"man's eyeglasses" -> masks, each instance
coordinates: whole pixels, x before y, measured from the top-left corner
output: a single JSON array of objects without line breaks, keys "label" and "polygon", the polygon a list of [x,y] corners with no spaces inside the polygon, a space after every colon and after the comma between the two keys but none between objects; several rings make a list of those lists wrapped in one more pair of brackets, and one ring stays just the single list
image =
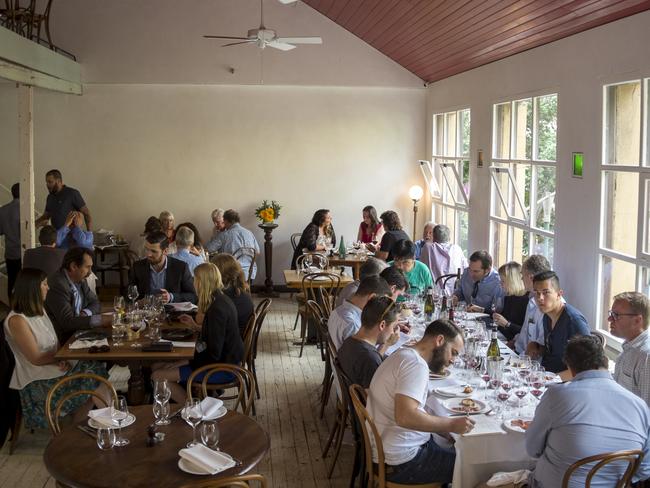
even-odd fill
[{"label": "man's eyeglasses", "polygon": [[614,321],[618,321],[621,316],[634,316],[641,315],[638,313],[622,313],[616,312],[612,310],[608,310],[608,318]]}]

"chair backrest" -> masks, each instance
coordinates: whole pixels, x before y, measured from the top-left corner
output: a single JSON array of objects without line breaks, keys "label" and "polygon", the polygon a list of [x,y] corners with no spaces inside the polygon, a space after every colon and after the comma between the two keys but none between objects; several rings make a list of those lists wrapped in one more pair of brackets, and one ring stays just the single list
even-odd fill
[{"label": "chair backrest", "polygon": [[252,481],[257,481],[260,488],[264,488],[268,487],[266,478],[262,475],[258,474],[245,474],[247,475],[231,476],[233,477],[222,478],[218,480],[206,480],[192,483],[188,485],[184,485],[180,488],[217,488],[234,487],[249,488],[252,486],[248,483]]},{"label": "chair backrest", "polygon": [[[255,380],[253,374],[245,368],[236,365],[221,363],[214,363],[199,368],[193,371],[187,382],[187,398],[193,398],[192,389],[200,387],[199,394],[199,398],[202,399],[208,396],[208,386],[212,389],[222,389],[235,388],[238,392],[233,398],[235,401],[234,411],[241,405],[242,413],[248,416],[252,407],[255,393]],[[232,381],[225,383],[208,383],[211,375],[222,372],[229,373],[235,377]],[[196,376],[202,373],[205,373],[202,380],[195,380]]]},{"label": "chair backrest", "polygon": [[250,316],[244,331],[243,341],[244,345],[244,358],[242,362],[244,366],[248,366],[252,363],[253,343],[254,331],[257,317],[254,311]]},{"label": "chair backrest", "polygon": [[638,468],[644,456],[642,450],[625,450],[615,452],[605,453],[588,457],[578,461],[571,465],[567,470],[564,475],[562,483],[562,488],[568,488],[570,480],[574,472],[579,468],[584,465],[592,463],[596,463],[590,470],[586,477],[584,487],[589,488],[591,485],[591,481],[600,469],[609,464],[616,462],[627,462],[627,467],[614,488],[623,488],[629,486],[632,477]]},{"label": "chair backrest", "polygon": [[324,361],[328,360],[327,351],[327,345],[329,338],[329,333],[327,325],[328,319],[321,305],[314,300],[308,299],[306,303],[308,309],[312,320],[316,323],[317,327],[318,340],[321,353],[321,359]]},{"label": "chair backrest", "polygon": [[341,366],[340,362],[336,356],[336,352],[333,344],[330,339],[328,346],[330,349],[330,355],[333,359],[333,368],[340,385],[341,394],[342,398],[342,402],[349,413],[351,420],[351,424],[354,440],[359,450],[363,449],[363,436],[361,426],[356,415],[350,394],[350,387],[354,384],[343,370]]},{"label": "chair backrest", "polygon": [[290,237],[291,247],[292,245],[292,249],[295,253],[295,251],[302,235],[302,233],[292,233]]},{"label": "chair backrest", "polygon": [[49,390],[45,404],[45,412],[50,429],[54,435],[58,435],[61,430],[59,424],[59,418],[62,407],[70,399],[80,395],[90,395],[98,399],[106,406],[110,406],[103,397],[93,390],[82,389],[70,392],[59,398],[55,408],[52,404],[57,392],[63,386],[73,381],[86,378],[95,380],[104,385],[110,393],[112,402],[117,402],[117,394],[111,383],[104,377],[91,373],[81,373],[63,377]]},{"label": "chair backrest", "polygon": [[296,269],[303,272],[307,268],[318,268],[322,270],[326,270],[329,266],[329,260],[327,256],[322,252],[306,252],[297,257],[296,263]]},{"label": "chair backrest", "polygon": [[600,343],[603,349],[606,347],[606,337],[602,332],[598,331],[592,330],[591,335],[597,339]]},{"label": "chair backrest", "polygon": [[308,300],[313,300],[320,304],[323,310],[325,319],[328,319],[330,314],[333,309],[336,298],[340,289],[341,276],[337,274],[326,272],[310,273],[303,276],[302,283],[302,288],[303,296]]},{"label": "chair backrest", "polygon": [[451,273],[453,274],[445,274],[440,276],[435,280],[435,284],[439,286],[439,287],[443,289],[446,287],[447,281],[448,281],[454,278],[458,278],[456,273]]},{"label": "chair backrest", "polygon": [[260,332],[266,316],[271,305],[272,301],[269,297],[260,302],[257,306],[255,310],[256,320],[254,327],[252,342],[252,356],[254,360],[257,356],[257,350]]},{"label": "chair backrest", "polygon": [[[349,388],[349,393],[359,425],[361,426],[361,430],[365,454],[365,469],[369,487],[374,487],[376,482],[381,488],[385,488],[385,469],[383,448],[383,444],[380,436],[372,419],[366,409],[367,396],[365,389],[361,386],[353,383]],[[378,458],[378,470],[375,481],[375,472],[373,467],[372,448],[370,441],[370,434],[374,437]]]},{"label": "chair backrest", "polygon": [[248,264],[248,273],[246,277],[247,282],[250,284],[252,280],[252,276],[253,270],[255,264],[257,253],[254,247],[241,247],[233,253],[233,257],[243,266]]}]

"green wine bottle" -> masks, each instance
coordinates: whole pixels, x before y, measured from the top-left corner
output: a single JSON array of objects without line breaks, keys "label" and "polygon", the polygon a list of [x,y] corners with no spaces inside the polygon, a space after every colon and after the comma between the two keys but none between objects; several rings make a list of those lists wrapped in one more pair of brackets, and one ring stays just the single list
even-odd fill
[{"label": "green wine bottle", "polygon": [[497,335],[497,331],[495,327],[491,333],[491,340],[487,350],[487,354],[486,355],[488,359],[492,357],[497,358],[501,357],[498,342]]},{"label": "green wine bottle", "polygon": [[425,321],[429,322],[433,320],[435,309],[435,304],[433,298],[433,291],[432,287],[428,287],[424,305]]},{"label": "green wine bottle", "polygon": [[343,236],[341,236],[340,243],[338,251],[339,255],[339,257],[344,258],[346,255],[346,247],[345,245]]}]

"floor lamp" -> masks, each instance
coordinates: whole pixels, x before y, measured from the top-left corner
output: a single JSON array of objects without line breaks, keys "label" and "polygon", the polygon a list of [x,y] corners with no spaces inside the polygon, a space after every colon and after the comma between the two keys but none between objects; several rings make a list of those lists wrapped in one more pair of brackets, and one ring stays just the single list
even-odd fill
[{"label": "floor lamp", "polygon": [[413,185],[409,190],[409,196],[413,201],[413,241],[417,240],[416,239],[417,217],[417,212],[418,208],[417,205],[418,201],[422,198],[424,192],[422,188],[418,185]]}]

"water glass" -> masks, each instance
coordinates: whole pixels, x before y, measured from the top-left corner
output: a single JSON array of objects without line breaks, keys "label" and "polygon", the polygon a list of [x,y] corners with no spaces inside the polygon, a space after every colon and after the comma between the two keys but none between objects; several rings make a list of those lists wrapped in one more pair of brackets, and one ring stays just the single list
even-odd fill
[{"label": "water glass", "polygon": [[125,396],[119,395],[111,408],[111,418],[118,422],[119,428],[119,433],[114,445],[120,447],[125,446],[129,444],[129,440],[122,437],[122,425],[128,417],[129,413],[128,408],[127,401]]},{"label": "water glass", "polygon": [[160,402],[157,400],[155,400],[153,406],[153,413],[155,420],[155,425],[168,425],[172,422],[169,419],[170,409],[170,405],[168,401]]},{"label": "water glass", "polygon": [[97,443],[98,447],[102,450],[112,449],[116,443],[116,438],[114,429],[106,427],[101,427],[97,429],[96,436]]},{"label": "water glass", "polygon": [[163,379],[154,382],[154,386],[153,391],[155,400],[161,403],[168,402],[171,396],[171,390],[167,379]]},{"label": "water glass", "polygon": [[122,314],[117,312],[112,314],[112,332],[113,346],[122,346],[122,341],[126,335],[125,326],[122,321]]},{"label": "water glass", "polygon": [[201,436],[202,443],[207,447],[218,451],[218,445],[220,433],[216,419],[211,421],[203,421],[200,428]]}]

